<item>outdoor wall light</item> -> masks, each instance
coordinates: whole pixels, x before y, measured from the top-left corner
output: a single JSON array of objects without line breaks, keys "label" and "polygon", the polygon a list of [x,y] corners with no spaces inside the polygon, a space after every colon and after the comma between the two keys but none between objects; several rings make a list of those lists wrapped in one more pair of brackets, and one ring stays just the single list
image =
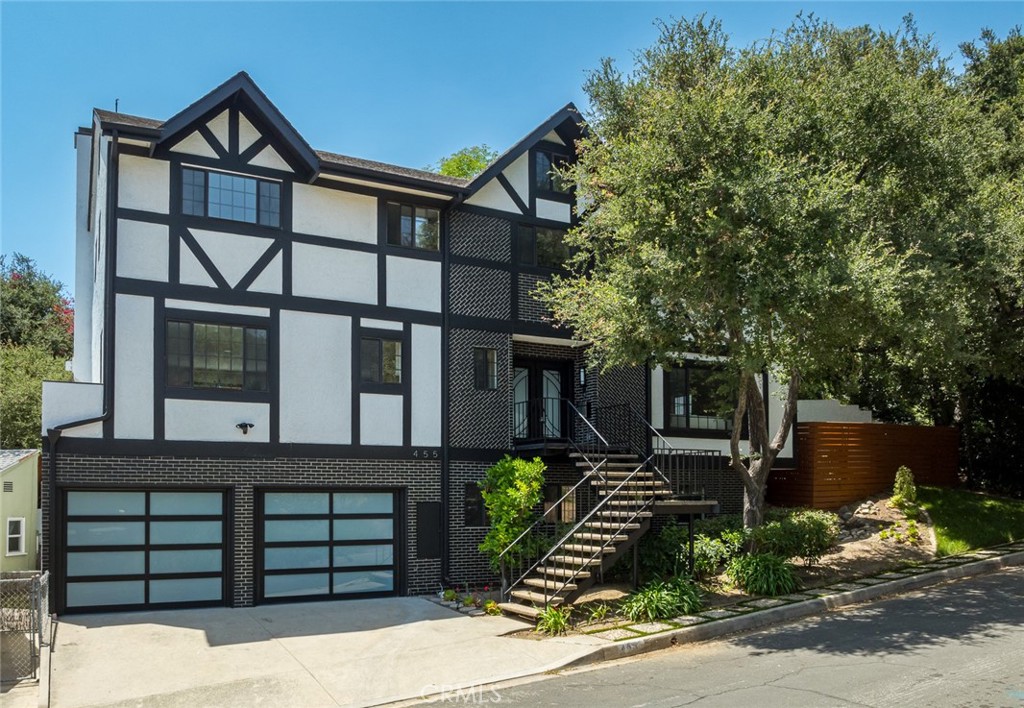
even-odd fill
[{"label": "outdoor wall light", "polygon": [[585,367],[580,367],[579,372],[579,379],[580,387],[585,389],[586,383],[586,371]]},{"label": "outdoor wall light", "polygon": [[243,435],[247,435],[247,434],[250,429],[255,427],[254,423],[245,422],[241,422],[235,426],[242,431]]}]

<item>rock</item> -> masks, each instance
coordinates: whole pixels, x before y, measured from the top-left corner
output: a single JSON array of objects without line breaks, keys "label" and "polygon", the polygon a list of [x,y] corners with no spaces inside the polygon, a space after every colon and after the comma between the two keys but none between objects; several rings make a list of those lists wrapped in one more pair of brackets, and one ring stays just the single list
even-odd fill
[{"label": "rock", "polygon": [[852,512],[848,511],[844,511],[839,514],[840,518],[844,521],[849,521],[853,516]]},{"label": "rock", "polygon": [[849,514],[850,512],[849,507],[845,505],[841,507],[840,507],[838,511],[838,514],[842,517]]}]

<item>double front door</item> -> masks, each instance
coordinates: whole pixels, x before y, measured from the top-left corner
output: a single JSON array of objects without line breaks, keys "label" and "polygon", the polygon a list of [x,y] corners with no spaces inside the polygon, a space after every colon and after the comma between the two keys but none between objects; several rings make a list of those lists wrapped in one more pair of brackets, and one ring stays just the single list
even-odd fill
[{"label": "double front door", "polygon": [[541,360],[516,359],[514,363],[513,386],[513,437],[516,441],[563,438],[567,436],[568,411],[565,399],[571,398],[572,362]]}]

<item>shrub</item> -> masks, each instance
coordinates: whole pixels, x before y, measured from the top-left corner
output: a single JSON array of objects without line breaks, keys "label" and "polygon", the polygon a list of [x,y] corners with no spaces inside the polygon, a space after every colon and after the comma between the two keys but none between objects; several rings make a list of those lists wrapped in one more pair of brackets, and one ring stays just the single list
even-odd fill
[{"label": "shrub", "polygon": [[686,614],[698,611],[703,605],[699,589],[690,582],[680,577],[672,581],[655,581],[646,585],[626,598],[622,603],[620,609],[624,615],[633,621],[652,621],[671,618],[681,614]]},{"label": "shrub", "polygon": [[917,499],[917,491],[912,472],[907,466],[902,466],[897,469],[894,483],[893,492],[890,502],[893,506],[898,507],[911,506],[916,505]]},{"label": "shrub", "polygon": [[730,544],[721,538],[711,538],[703,534],[695,536],[694,551],[694,564],[693,575],[695,579],[704,580],[718,573],[719,568],[732,557],[735,553]]},{"label": "shrub", "polygon": [[483,605],[483,609],[486,614],[494,616],[498,616],[502,614],[502,610],[500,608],[498,604],[495,600],[486,600]]},{"label": "shrub", "polygon": [[479,549],[488,556],[492,567],[498,568],[500,554],[530,526],[534,519],[533,509],[541,502],[545,465],[539,458],[529,461],[506,455],[487,471],[485,478],[480,484],[482,495],[491,526]]},{"label": "shrub", "polygon": [[685,568],[688,549],[688,534],[685,526],[672,521],[666,524],[659,532],[647,534],[641,539],[638,551],[641,577],[645,579],[656,579],[678,575]]},{"label": "shrub", "polygon": [[595,623],[604,621],[611,610],[610,606],[605,603],[599,603],[592,607],[589,611],[588,617],[589,621]]},{"label": "shrub", "polygon": [[731,580],[744,591],[756,595],[775,596],[790,593],[797,589],[798,582],[794,574],[792,565],[783,558],[770,554],[756,554],[735,557],[729,564],[726,571]]},{"label": "shrub", "polygon": [[537,631],[553,636],[563,634],[569,629],[569,617],[571,612],[571,608],[564,608],[557,606],[548,606],[539,613],[537,621]]},{"label": "shrub", "polygon": [[758,551],[787,559],[800,556],[807,563],[815,562],[836,543],[839,533],[838,517],[833,513],[816,510],[792,511],[781,520],[768,522],[752,531],[751,536]]}]

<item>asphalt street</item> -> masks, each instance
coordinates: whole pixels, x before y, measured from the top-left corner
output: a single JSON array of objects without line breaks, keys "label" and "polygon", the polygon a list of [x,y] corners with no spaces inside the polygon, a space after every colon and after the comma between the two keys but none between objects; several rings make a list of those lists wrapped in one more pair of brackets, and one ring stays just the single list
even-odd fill
[{"label": "asphalt street", "polygon": [[588,708],[640,706],[740,706],[746,708],[860,706],[969,706],[973,707],[1024,706],[1024,566],[987,574],[753,633],[702,644],[687,645],[634,659],[571,672],[533,683],[479,692],[477,700],[516,706],[584,706]]}]

